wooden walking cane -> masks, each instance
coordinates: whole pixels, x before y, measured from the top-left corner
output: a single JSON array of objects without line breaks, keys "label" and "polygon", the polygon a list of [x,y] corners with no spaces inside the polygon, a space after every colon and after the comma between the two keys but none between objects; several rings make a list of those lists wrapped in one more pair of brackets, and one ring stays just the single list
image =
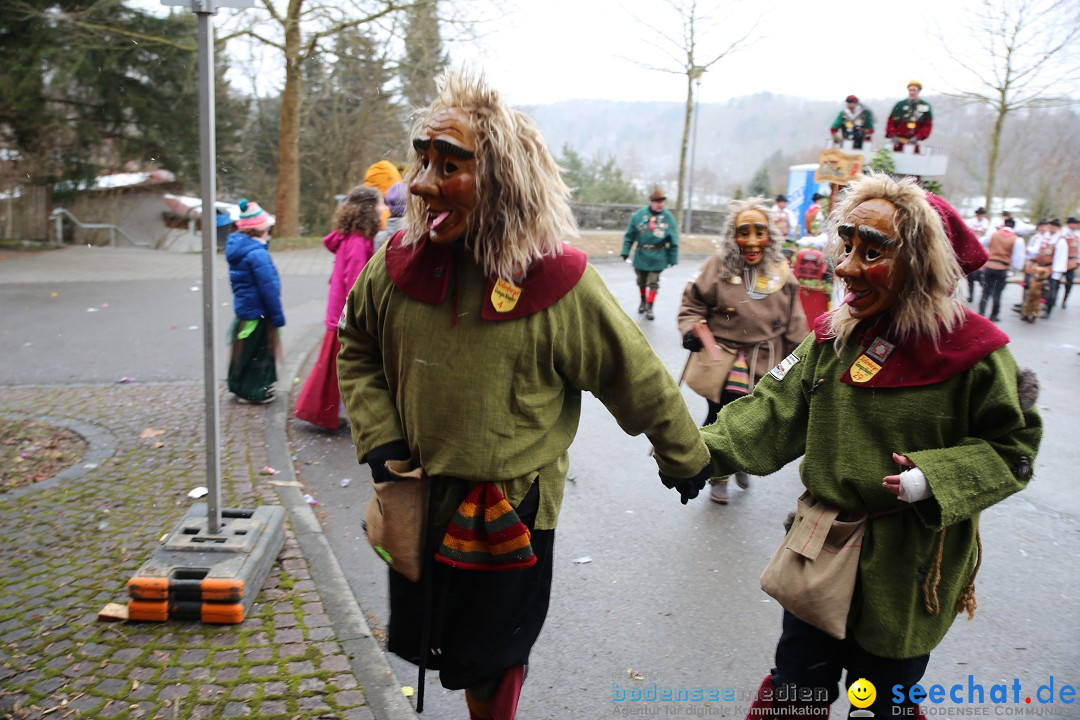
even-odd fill
[{"label": "wooden walking cane", "polygon": [[435,521],[436,478],[428,477],[429,487],[425,527],[422,542],[423,551],[422,568],[422,583],[423,609],[420,653],[418,659],[418,676],[416,692],[416,710],[418,714],[423,712],[424,697],[426,680],[425,679],[430,646],[433,607],[432,596],[434,579],[433,575],[435,568],[433,540]]}]

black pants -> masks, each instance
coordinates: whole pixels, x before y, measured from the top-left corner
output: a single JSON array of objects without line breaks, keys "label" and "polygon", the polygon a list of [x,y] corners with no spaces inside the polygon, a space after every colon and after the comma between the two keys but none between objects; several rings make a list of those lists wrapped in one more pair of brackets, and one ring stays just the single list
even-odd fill
[{"label": "black pants", "polygon": [[[536,530],[534,526],[539,502],[539,482],[535,484],[516,509],[522,522],[530,529],[533,550],[538,562],[530,568],[502,571],[461,570],[430,561],[424,572],[432,572],[432,629],[427,667],[439,671],[442,684],[447,689],[464,689],[498,678],[507,668],[528,664],[530,652],[544,624],[549,604],[552,576],[555,530]],[[422,583],[414,583],[393,570],[388,570],[390,611],[388,649],[409,662],[417,664],[421,651],[421,635],[425,607]]]},{"label": "black pants", "polygon": [[1076,268],[1074,268],[1065,272],[1063,281],[1064,289],[1064,296],[1062,304],[1062,308],[1066,307],[1067,302],[1075,276]]},{"label": "black pants", "polygon": [[975,297],[974,292],[975,284],[984,285],[985,279],[984,274],[984,270],[980,269],[971,273],[967,278],[969,290],[968,299],[969,302],[973,302]]},{"label": "black pants", "polygon": [[1049,278],[1047,282],[1047,287],[1044,296],[1045,300],[1044,309],[1044,316],[1049,318],[1052,310],[1055,306],[1060,284],[1060,279]]},{"label": "black pants", "polygon": [[984,274],[984,282],[979,304],[979,314],[985,316],[988,300],[992,301],[989,318],[996,321],[999,317],[1001,298],[1007,279],[1007,269],[985,269]]},{"label": "black pants", "polygon": [[[906,699],[908,689],[922,678],[929,660],[929,655],[908,659],[892,659],[873,655],[860,647],[850,638],[838,640],[784,611],[783,630],[776,651],[776,666],[771,673],[779,692],[795,693],[787,697],[811,697],[818,701],[834,703],[840,695],[839,683],[842,672],[846,670],[845,689],[860,678],[868,679],[876,688],[876,700],[868,709],[874,713],[874,718],[914,717],[914,704]],[[893,686],[898,684],[904,687],[905,702],[899,704],[904,710],[894,714]]]}]

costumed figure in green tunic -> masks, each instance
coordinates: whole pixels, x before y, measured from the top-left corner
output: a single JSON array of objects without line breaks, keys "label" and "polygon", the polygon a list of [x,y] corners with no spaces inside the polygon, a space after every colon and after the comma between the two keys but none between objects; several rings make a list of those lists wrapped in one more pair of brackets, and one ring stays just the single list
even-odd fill
[{"label": "costumed figure in green tunic", "polygon": [[419,583],[396,571],[390,558],[388,649],[419,666],[438,669],[444,687],[464,690],[471,718],[513,719],[528,659],[547,612],[552,573],[553,541],[584,390],[600,398],[626,432],[650,438],[663,484],[678,489],[684,503],[704,487],[710,468],[708,452],[675,383],[635,323],[625,313],[583,253],[563,242],[577,234],[566,187],[537,127],[528,117],[506,105],[481,77],[456,72],[442,79],[434,103],[419,117],[412,136],[415,153],[405,176],[410,189],[405,228],[392,236],[365,267],[350,294],[340,324],[339,379],[359,460],[368,464],[376,483],[390,480],[399,460],[430,478],[429,538]]},{"label": "costumed figure in green tunic", "polygon": [[633,255],[633,262],[640,298],[638,312],[651,321],[655,318],[653,307],[658,292],[660,275],[663,270],[678,263],[678,231],[674,215],[664,207],[666,195],[657,185],[649,196],[649,205],[638,210],[631,216],[620,253],[624,261],[628,261],[633,245],[638,245]]},{"label": "costumed figure in green tunic", "polygon": [[[831,217],[836,275],[848,291],[839,308],[818,318],[814,333],[760,381],[751,394],[722,408],[715,424],[702,430],[719,476],[740,470],[766,476],[801,456],[800,476],[812,502],[838,510],[840,521],[864,522],[850,607],[840,613],[841,632],[828,634],[786,607],[773,670],[764,680],[748,718],[783,718],[800,711],[806,717],[827,717],[844,671],[847,687],[864,678],[878,689],[870,708],[875,717],[922,716],[907,694],[902,707],[894,707],[889,689],[898,684],[908,689],[922,677],[930,657],[959,612],[975,613],[975,577],[981,557],[979,512],[1027,486],[1042,432],[1031,371],[1020,371],[1007,347],[1008,337],[989,321],[965,308],[956,291],[964,276],[984,264],[987,254],[953,207],[910,181],[872,174],[852,184]],[[793,552],[786,542],[779,554]]]}]

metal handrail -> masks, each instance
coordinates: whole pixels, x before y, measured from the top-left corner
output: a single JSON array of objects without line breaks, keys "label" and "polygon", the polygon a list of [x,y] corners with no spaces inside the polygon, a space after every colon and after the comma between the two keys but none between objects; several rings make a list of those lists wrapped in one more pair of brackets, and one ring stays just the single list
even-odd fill
[{"label": "metal handrail", "polygon": [[62,245],[62,228],[63,216],[66,216],[81,229],[108,229],[110,233],[109,247],[116,247],[116,234],[120,233],[130,245],[149,248],[151,244],[136,241],[121,228],[113,224],[99,223],[84,223],[66,209],[57,207],[51,211],[50,216],[55,222],[56,245]]}]

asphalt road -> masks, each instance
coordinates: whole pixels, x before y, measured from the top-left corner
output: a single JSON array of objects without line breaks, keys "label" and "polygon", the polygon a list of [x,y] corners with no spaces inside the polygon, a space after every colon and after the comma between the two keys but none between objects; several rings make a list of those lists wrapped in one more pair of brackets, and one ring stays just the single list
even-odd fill
[{"label": "asphalt road", "polygon": [[[795,463],[733,495],[730,506],[718,507],[702,497],[686,506],[660,484],[644,438],[626,437],[596,399],[585,397],[578,436],[571,449],[571,473],[559,526],[551,611],[532,658],[519,716],[536,720],[599,718],[649,709],[633,703],[612,701],[614,687],[732,688],[737,700],[719,705],[668,704],[663,715],[735,717],[770,666],[779,629],[780,609],[758,587],[758,575],[783,536],[780,524],[801,491]],[[1026,691],[1048,683],[1080,685],[1080,496],[1075,485],[1080,455],[1077,375],[1080,370],[1080,294],[1073,309],[1057,310],[1052,320],[1027,326],[1006,310],[1002,324],[1017,360],[1039,372],[1046,431],[1031,487],[982,514],[985,557],[978,581],[979,612],[971,623],[960,618],[932,657],[924,683],[994,685],[1019,679]],[[91,281],[80,271],[21,278],[17,262],[0,261],[0,383],[111,383],[127,376],[140,382],[202,380],[203,356],[201,291],[198,259],[189,256],[146,281],[112,267]],[[347,432],[325,433],[294,419],[289,429],[299,475],[319,504],[315,507],[332,547],[374,629],[386,624],[385,570],[362,537],[359,525],[368,496],[366,467],[358,466]],[[286,352],[315,351],[321,337],[329,259],[317,252],[277,254],[288,324],[283,335]],[[686,359],[674,324],[679,295],[700,261],[690,258],[664,273],[655,322],[639,321],[673,376]],[[443,691],[434,672],[428,675],[426,719],[461,718],[464,712],[462,694]],[[617,262],[596,265],[627,311],[636,317],[637,294],[630,268]],[[218,331],[223,339],[231,315],[231,297],[219,263]],[[416,685],[414,667],[391,658],[402,684]],[[705,402],[686,390],[685,397],[695,418],[704,419]],[[1080,717],[1080,709],[1058,705],[1056,717]],[[1006,304],[1018,300],[1018,287],[1008,286]],[[644,683],[628,678],[630,667],[644,676]],[[840,718],[848,706],[839,702],[832,715]]]},{"label": "asphalt road", "polygon": [[[758,588],[759,574],[782,538],[781,522],[801,492],[795,462],[769,478],[755,478],[748,492],[732,488],[732,504],[722,508],[701,497],[686,506],[659,483],[646,439],[625,436],[598,401],[586,396],[578,436],[571,449],[571,473],[557,534],[553,596],[547,623],[534,650],[519,715],[529,719],[601,718],[647,710],[639,704],[613,700],[613,692],[633,687],[732,688],[736,701],[707,707],[700,703],[670,704],[661,710],[667,714],[742,717],[748,696],[768,671],[779,630],[780,608]],[[1080,682],[1080,582],[1075,571],[1080,559],[1080,496],[1074,487],[1080,447],[1075,438],[1080,419],[1076,402],[1080,299],[1076,309],[1058,310],[1051,321],[1028,326],[1006,311],[1002,326],[1012,337],[1012,350],[1020,363],[1038,371],[1043,389],[1039,403],[1047,427],[1031,487],[983,514],[985,557],[977,584],[979,610],[972,623],[960,618],[933,656],[924,683],[967,684],[969,674],[986,687],[1018,678],[1031,691],[1053,678],[1057,687]],[[366,544],[359,526],[369,494],[367,468],[357,465],[347,432],[325,433],[294,419],[289,429],[301,479],[318,501],[317,513],[372,627],[386,626],[385,569]],[[686,356],[674,324],[679,296],[700,262],[690,259],[663,274],[656,321],[639,323],[673,375],[678,375]],[[462,717],[464,701],[460,693],[445,692],[429,672],[424,717],[439,720]],[[597,265],[628,313],[636,315],[637,295],[630,268],[617,262]],[[391,657],[401,683],[416,685],[415,668]],[[686,390],[684,394],[694,417],[704,419],[705,402]],[[1019,297],[1018,287],[1009,286],[1005,300],[1010,304]],[[644,684],[628,678],[629,668],[644,675]],[[839,702],[832,715],[843,718],[848,704]],[[1075,707],[1058,706],[1069,717],[1080,717]]]}]

